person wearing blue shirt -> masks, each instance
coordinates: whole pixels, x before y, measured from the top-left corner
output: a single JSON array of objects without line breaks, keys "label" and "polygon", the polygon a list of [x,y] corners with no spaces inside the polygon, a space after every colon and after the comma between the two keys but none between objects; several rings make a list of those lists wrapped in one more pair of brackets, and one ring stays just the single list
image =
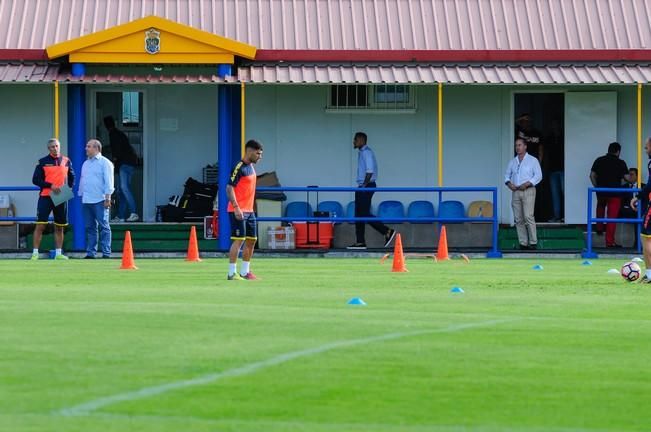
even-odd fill
[{"label": "person wearing blue shirt", "polygon": [[[359,150],[358,157],[357,182],[358,187],[363,188],[375,188],[378,174],[378,167],[375,155],[367,144],[367,135],[362,132],[357,132],[354,137],[353,143],[353,147]],[[373,217],[370,211],[373,191],[355,191],[355,217]],[[379,222],[372,221],[368,223],[377,231],[384,236],[385,242],[384,247],[388,247],[393,240],[396,234],[394,230]],[[356,243],[348,247],[350,249],[366,249],[365,234],[365,226],[366,222],[356,222]]]},{"label": "person wearing blue shirt", "polygon": [[99,228],[100,247],[102,251],[103,258],[110,258],[111,252],[111,232],[109,221],[111,202],[111,196],[114,191],[114,164],[101,154],[102,144],[97,139],[90,139],[86,145],[87,160],[82,164],[79,194],[82,199],[82,209],[86,230],[86,259],[94,259],[97,252],[98,228]]}]

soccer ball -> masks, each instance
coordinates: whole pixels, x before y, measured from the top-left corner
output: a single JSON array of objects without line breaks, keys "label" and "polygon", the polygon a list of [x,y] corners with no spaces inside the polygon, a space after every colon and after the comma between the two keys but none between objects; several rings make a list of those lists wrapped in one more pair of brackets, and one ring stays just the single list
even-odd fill
[{"label": "soccer ball", "polygon": [[641,274],[641,268],[637,263],[633,262],[626,262],[622,267],[620,273],[623,278],[628,281],[631,282],[635,281],[639,279]]}]

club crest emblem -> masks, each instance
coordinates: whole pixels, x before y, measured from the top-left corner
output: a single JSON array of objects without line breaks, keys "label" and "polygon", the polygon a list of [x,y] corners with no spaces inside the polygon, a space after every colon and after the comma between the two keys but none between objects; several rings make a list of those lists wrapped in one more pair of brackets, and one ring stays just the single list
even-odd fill
[{"label": "club crest emblem", "polygon": [[144,33],[146,34],[145,41],[145,49],[147,53],[152,54],[157,54],[160,50],[160,32],[155,29],[156,28],[151,28]]}]

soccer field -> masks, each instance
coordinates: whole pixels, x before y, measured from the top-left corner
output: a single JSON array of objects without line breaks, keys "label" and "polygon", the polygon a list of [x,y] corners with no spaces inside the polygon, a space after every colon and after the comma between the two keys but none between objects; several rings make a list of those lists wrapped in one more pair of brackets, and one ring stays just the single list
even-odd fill
[{"label": "soccer field", "polygon": [[[253,268],[261,281],[225,281],[227,262],[219,258],[191,264],[180,260],[138,260],[139,271],[119,271],[119,260],[0,261],[0,431],[378,431],[651,431],[651,286],[625,282],[606,270],[620,267],[623,260],[595,260],[587,267],[579,260],[478,260],[435,263],[424,259],[407,260],[409,273],[390,273],[390,261],[382,265],[375,259],[256,259]],[[368,306],[347,306],[350,297],[361,297]],[[453,286],[463,287],[465,294],[450,293]],[[543,270],[532,270],[534,264],[542,264]]]}]

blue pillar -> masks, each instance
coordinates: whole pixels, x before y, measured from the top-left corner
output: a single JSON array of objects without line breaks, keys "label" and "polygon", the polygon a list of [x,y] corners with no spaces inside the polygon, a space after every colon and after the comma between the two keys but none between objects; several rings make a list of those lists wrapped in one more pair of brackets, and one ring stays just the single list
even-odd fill
[{"label": "blue pillar", "polygon": [[[241,113],[240,109],[241,105],[239,86],[220,84],[218,88],[218,169],[219,173],[218,180],[219,222],[219,231],[218,250],[227,251],[230,247],[230,223],[227,210],[228,200],[226,193],[226,187],[232,169],[241,156],[241,129]],[[218,77],[223,78],[232,74],[232,65],[220,64],[218,68]]]},{"label": "blue pillar", "polygon": [[[240,146],[241,134],[241,113],[240,109],[241,105],[239,86],[220,84],[218,88],[218,169],[219,173],[218,180],[219,224],[219,231],[218,250],[227,251],[230,247],[230,223],[227,210],[228,200],[226,193],[226,187],[232,169],[241,156]],[[217,72],[218,76],[222,78],[232,75],[232,64],[219,64]]]},{"label": "blue pillar", "polygon": [[219,215],[219,227],[218,250],[225,251],[230,248],[230,224],[227,211],[228,199],[226,192],[226,188],[232,168],[231,140],[232,130],[232,113],[230,105],[230,90],[227,85],[220,84],[218,88],[218,193]]},{"label": "blue pillar", "polygon": [[83,218],[82,214],[81,201],[77,194],[78,186],[81,173],[81,167],[86,158],[85,152],[86,130],[86,109],[85,86],[78,84],[72,84],[68,86],[68,155],[72,162],[76,177],[76,183],[74,188],[75,196],[70,202],[69,207],[69,220],[72,227],[73,237],[73,250],[85,250],[85,238]]},{"label": "blue pillar", "polygon": [[73,77],[80,77],[85,75],[85,64],[81,63],[73,63],[71,72]]},{"label": "blue pillar", "polygon": [[220,78],[224,78],[228,76],[232,75],[232,65],[228,64],[219,64],[218,67],[217,73]]}]

